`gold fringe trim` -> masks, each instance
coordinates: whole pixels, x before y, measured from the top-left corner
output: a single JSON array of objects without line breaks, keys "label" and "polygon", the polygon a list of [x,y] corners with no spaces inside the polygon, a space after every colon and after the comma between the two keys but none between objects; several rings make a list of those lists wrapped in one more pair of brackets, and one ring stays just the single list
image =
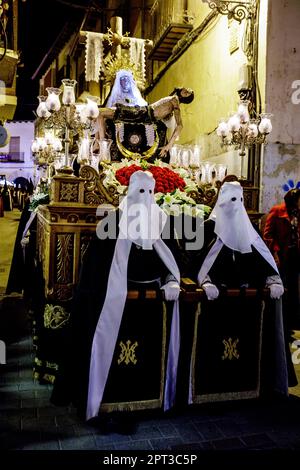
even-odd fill
[{"label": "gold fringe trim", "polygon": [[147,400],[128,402],[104,403],[102,405],[101,403],[100,412],[127,411],[135,411],[149,409],[156,409],[161,407],[162,405],[162,401],[160,398],[158,399]]}]

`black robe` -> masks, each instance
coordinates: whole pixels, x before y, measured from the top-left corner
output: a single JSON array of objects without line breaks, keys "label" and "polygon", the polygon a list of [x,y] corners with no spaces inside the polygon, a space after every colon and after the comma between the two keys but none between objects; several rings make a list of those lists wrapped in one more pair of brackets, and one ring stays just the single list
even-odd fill
[{"label": "black robe", "polygon": [[[267,277],[278,274],[254,247],[251,253],[242,254],[223,246],[208,273],[212,283],[218,287],[220,294],[216,300],[209,302],[205,296],[200,305],[200,312],[194,313],[195,327],[189,330],[189,334],[182,335],[181,346],[180,375],[191,360],[192,366],[192,391],[194,403],[250,398],[274,391],[278,378],[281,374],[282,363],[275,363],[275,352],[278,346],[276,337],[275,302],[271,299],[264,301],[260,293],[265,287]],[[198,252],[188,252],[186,269],[196,281],[202,264],[217,238],[214,232],[215,223],[209,220],[204,223],[204,248]],[[258,289],[258,294],[254,297],[244,297],[243,288]],[[235,297],[227,297],[227,289],[240,289],[240,294]],[[286,356],[291,380],[293,371],[290,356]],[[279,345],[281,352],[285,348]],[[182,305],[179,310],[184,313]]]},{"label": "black robe", "polygon": [[26,271],[25,259],[24,255],[24,251],[21,245],[21,242],[24,230],[32,212],[29,210],[30,200],[28,199],[25,204],[24,208],[22,211],[19,223],[15,241],[12,261],[6,290],[7,296],[13,292],[22,293],[27,285],[29,277],[31,279],[32,272]]},{"label": "black robe", "polygon": [[[163,286],[166,276],[170,274],[160,259],[155,250],[143,250],[132,244],[128,262],[127,276],[128,280],[128,289],[139,289],[140,295],[139,300],[127,300],[124,310],[111,368],[106,385],[102,402],[111,404],[103,411],[130,409],[133,402],[132,408],[141,409],[149,407],[147,403],[155,399],[157,405],[161,398],[161,388],[164,378],[163,369],[165,365],[168,338],[166,333],[169,329],[171,312],[168,308],[164,316],[161,300],[147,301],[143,299],[142,290],[151,289],[159,290],[159,285],[155,283],[139,284],[135,282],[147,281],[160,278]],[[79,281],[73,303],[66,347],[66,352],[59,366],[59,372],[55,382],[51,400],[55,405],[64,405],[71,402],[77,407],[79,415],[84,419],[86,410],[90,360],[93,337],[106,295],[108,277],[115,248],[116,240],[107,239],[103,240],[95,239],[90,244],[84,257]],[[136,364],[118,364],[120,357],[119,345],[122,340],[125,345],[128,338],[138,343]]]}]

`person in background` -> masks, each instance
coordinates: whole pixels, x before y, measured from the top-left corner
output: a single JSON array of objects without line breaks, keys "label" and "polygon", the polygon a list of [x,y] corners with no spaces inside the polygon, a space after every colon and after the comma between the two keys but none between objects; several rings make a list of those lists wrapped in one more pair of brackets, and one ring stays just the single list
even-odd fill
[{"label": "person in background", "polygon": [[263,238],[273,255],[281,275],[284,285],[287,289],[284,301],[284,315],[286,324],[289,329],[299,328],[300,322],[300,304],[299,300],[300,288],[300,216],[300,189],[292,189],[286,193],[282,203],[271,208],[267,217],[263,233]]}]

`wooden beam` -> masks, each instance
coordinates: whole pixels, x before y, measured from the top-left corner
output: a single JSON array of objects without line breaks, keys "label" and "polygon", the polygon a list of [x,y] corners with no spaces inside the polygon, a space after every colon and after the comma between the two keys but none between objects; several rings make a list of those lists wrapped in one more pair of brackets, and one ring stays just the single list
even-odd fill
[{"label": "wooden beam", "polygon": [[[180,300],[187,302],[197,302],[203,299],[206,299],[206,295],[203,289],[197,287],[196,283],[190,280],[187,285],[187,278],[182,280],[180,296]],[[249,297],[254,298],[252,297],[260,296],[263,298],[269,298],[270,293],[269,289],[265,288],[266,289],[246,289],[241,291],[240,289],[230,289],[220,292],[220,298],[225,297],[235,298],[241,296],[249,298]],[[137,300],[143,298],[150,300],[163,299],[163,294],[161,291],[149,290],[142,291],[136,290],[129,290],[127,294],[127,299],[132,300]],[[184,286],[188,287],[186,290]]]}]

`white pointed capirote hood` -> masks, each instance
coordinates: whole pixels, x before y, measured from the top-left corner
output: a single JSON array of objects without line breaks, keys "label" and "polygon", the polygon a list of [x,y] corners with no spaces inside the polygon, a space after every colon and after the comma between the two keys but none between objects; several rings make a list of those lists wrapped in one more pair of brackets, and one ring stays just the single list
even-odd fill
[{"label": "white pointed capirote hood", "polygon": [[215,206],[209,218],[215,222],[215,226],[214,231],[217,236],[217,240],[211,248],[206,257],[201,267],[198,277],[198,281],[200,285],[204,282],[207,275],[224,245],[233,250],[242,253],[251,253],[253,246],[261,255],[273,268],[278,274],[278,269],[271,253],[266,245],[258,233],[252,225],[243,203],[243,190],[239,182],[225,182],[222,186]]},{"label": "white pointed capirote hood", "polygon": [[255,240],[259,235],[253,227],[244,206],[243,197],[243,189],[239,182],[225,182],[222,186],[215,206],[209,218],[215,221],[215,227],[214,231],[224,245],[236,251],[243,253],[251,252],[252,250],[251,246]]},{"label": "white pointed capirote hood", "polygon": [[167,219],[166,214],[159,207],[155,201],[154,195],[155,181],[154,177],[150,172],[142,171],[137,171],[131,175],[127,196],[122,201],[119,206],[121,212],[121,216],[119,226],[119,237],[127,239],[142,247],[144,249],[152,249],[153,245],[160,237]]}]

